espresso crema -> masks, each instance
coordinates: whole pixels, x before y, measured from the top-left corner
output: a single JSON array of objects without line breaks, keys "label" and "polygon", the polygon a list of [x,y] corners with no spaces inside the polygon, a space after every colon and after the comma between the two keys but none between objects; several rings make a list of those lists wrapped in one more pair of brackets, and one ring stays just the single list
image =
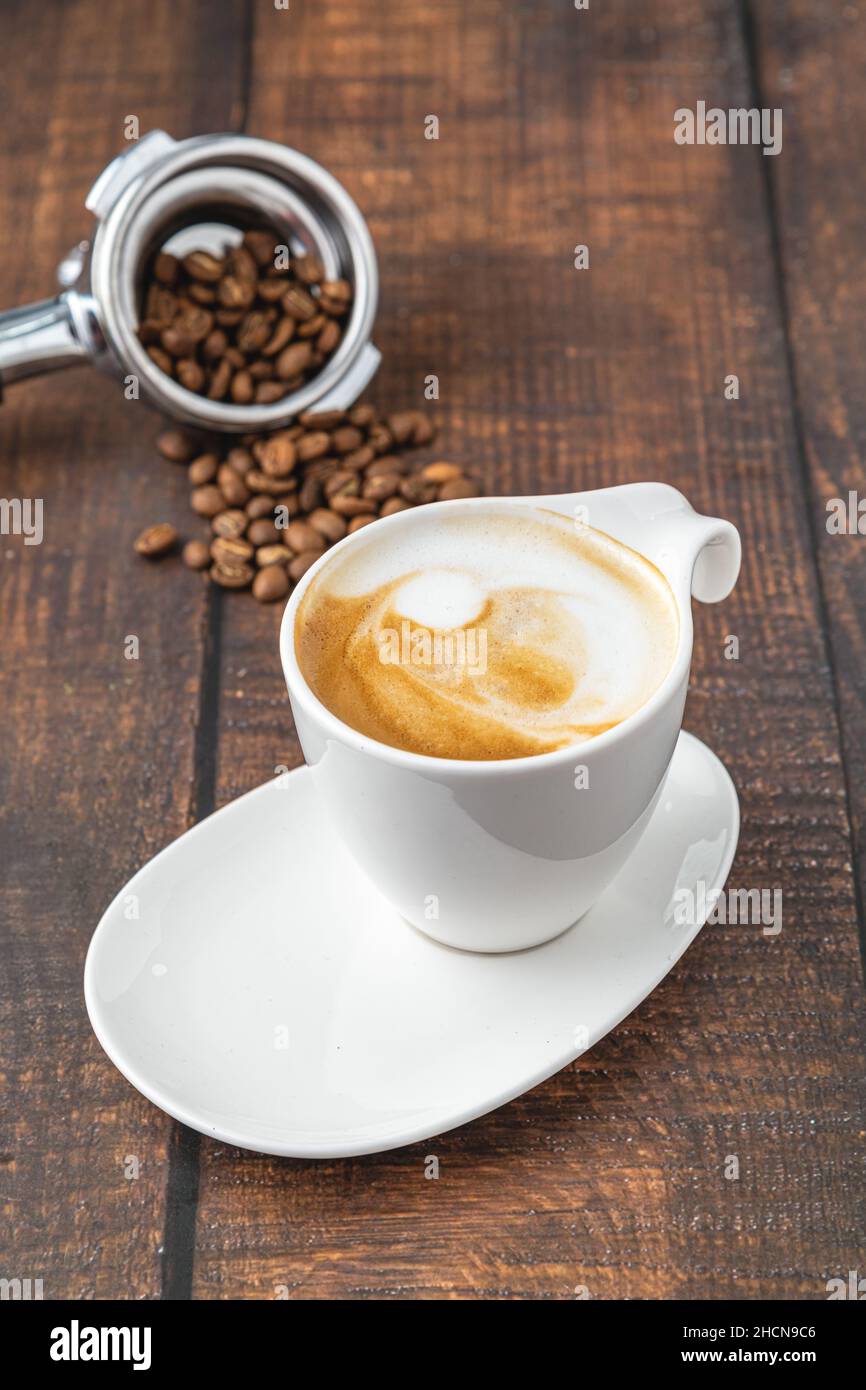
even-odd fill
[{"label": "espresso crema", "polygon": [[294,637],[299,666],[313,693],[344,723],[379,742],[419,754],[470,760],[514,759],[580,744],[629,718],[652,696],[672,666],[679,638],[677,603],[664,576],[645,558],[603,533],[555,513],[529,507],[443,516],[436,506],[414,513],[412,525],[339,552],[310,582],[297,611]]}]

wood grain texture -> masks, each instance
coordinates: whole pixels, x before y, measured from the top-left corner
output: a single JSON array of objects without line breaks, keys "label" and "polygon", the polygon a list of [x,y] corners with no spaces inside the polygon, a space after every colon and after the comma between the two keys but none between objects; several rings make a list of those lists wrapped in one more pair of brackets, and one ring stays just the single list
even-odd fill
[{"label": "wood grain texture", "polygon": [[[595,1297],[823,1297],[826,1278],[862,1263],[863,1013],[849,825],[837,722],[797,439],[762,158],[754,148],[680,148],[673,143],[673,110],[684,104],[751,105],[750,65],[737,10],[725,3],[622,3],[578,13],[561,4],[361,5],[335,1],[255,14],[249,131],[296,143],[340,176],[367,214],[379,251],[384,293],[376,338],[387,354],[372,395],[386,406],[421,405],[424,376],[440,375],[441,453],[482,467],[490,491],[524,493],[659,478],[681,487],[699,509],[733,518],[742,531],[746,561],[737,594],[721,608],[698,610],[694,684],[686,724],[718,750],[739,782],[745,825],[731,886],[784,890],[784,931],[774,940],[755,926],[711,927],[656,993],[585,1061],[500,1111],[459,1131],[390,1155],[326,1164],[272,1161],[204,1142],[194,1296],[271,1298],[282,1285],[297,1297],[570,1297],[582,1285]],[[225,612],[218,798],[225,800],[267,776],[295,747],[274,647],[275,619],[235,602]],[[591,271],[571,268],[576,244],[590,245]],[[424,1180],[426,1154],[440,1157],[441,1179]],[[723,399],[727,374],[740,376],[740,400]],[[424,140],[426,115],[440,117],[440,140]],[[727,1155],[739,1157],[740,1180],[724,1180]],[[740,638],[740,660],[724,659],[727,635]]]},{"label": "wood grain texture", "polygon": [[[0,694],[5,730],[0,768],[2,859],[2,1038],[4,1113],[2,1136],[2,1274],[43,1280],[44,1298],[159,1297],[171,1122],[132,1089],[106,1059],[90,1030],[82,994],[82,969],[89,937],[108,901],[141,863],[187,827],[195,813],[193,755],[202,676],[206,612],[203,589],[182,581],[177,562],[150,568],[132,554],[131,541],[145,522],[167,517],[187,525],[184,472],[153,461],[153,418],[109,380],[84,369],[11,388],[0,410],[0,494],[44,501],[44,541],[28,548],[20,536],[3,537],[0,582],[3,641]],[[83,200],[97,172],[122,148],[124,117],[185,134],[226,125],[240,96],[237,11],[232,8],[105,3],[6,5],[2,15],[4,86],[7,99],[0,144],[4,252],[0,266],[0,302],[5,306],[51,294],[57,261],[90,227]],[[140,659],[124,659],[126,636],[139,637]]]},{"label": "wood grain texture", "polygon": [[861,750],[866,714],[866,514],[859,534],[828,532],[828,502],[866,499],[866,407],[863,389],[863,364],[866,359],[866,285],[861,264],[866,200],[861,179],[852,173],[866,164],[866,88],[861,80],[846,81],[844,74],[866,71],[866,17],[853,5],[817,8],[801,0],[790,0],[783,6],[756,6],[752,35],[762,104],[784,111],[784,158],[770,159],[767,172],[778,225],[780,265],[795,375],[797,409],[809,482],[809,516],[817,551],[842,724],[861,906],[866,899],[866,768]]}]

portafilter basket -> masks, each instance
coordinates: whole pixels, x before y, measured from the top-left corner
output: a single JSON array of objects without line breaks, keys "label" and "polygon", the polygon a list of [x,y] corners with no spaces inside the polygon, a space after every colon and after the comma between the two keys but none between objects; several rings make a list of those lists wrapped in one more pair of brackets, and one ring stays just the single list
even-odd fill
[{"label": "portafilter basket", "polygon": [[[378,267],[370,235],[359,209],[339,182],[312,159],[279,143],[233,134],[199,136],[177,142],[164,132],[154,130],[117,158],[99,175],[85,203],[98,222],[91,242],[80,242],[58,267],[59,296],[0,314],[0,385],[88,360],[126,381],[137,381],[140,396],[179,422],[209,431],[251,433],[277,429],[303,411],[349,408],[373,376],[381,356],[370,340],[378,301]],[[324,265],[326,279],[346,279],[353,288],[353,303],[337,350],[320,371],[299,389],[273,403],[242,405],[214,401],[190,392],[156,366],[137,337],[142,278],[149,259],[163,245],[180,256],[198,247],[218,251],[264,221],[274,228],[294,254],[314,253]]]}]

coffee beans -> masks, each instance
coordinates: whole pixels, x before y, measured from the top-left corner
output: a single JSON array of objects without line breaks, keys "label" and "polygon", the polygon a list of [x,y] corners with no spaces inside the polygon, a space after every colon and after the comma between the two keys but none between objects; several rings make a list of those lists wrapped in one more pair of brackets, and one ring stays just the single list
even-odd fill
[{"label": "coffee beans", "polygon": [[189,568],[195,570],[202,570],[210,564],[210,549],[206,543],[192,539],[183,547],[182,556],[184,564]]},{"label": "coffee beans", "polygon": [[158,523],[148,528],[138,536],[134,544],[135,552],[148,557],[158,557],[164,555],[174,547],[178,538],[178,534],[174,527],[168,523]]},{"label": "coffee beans", "polygon": [[[352,288],[346,280],[325,281],[323,267],[314,255],[291,257],[278,234],[268,228],[247,230],[240,245],[227,247],[220,256],[203,249],[190,252],[180,260],[162,250],[154,256],[144,286],[138,335],[152,361],[189,391],[235,405],[270,404],[295,391],[322,368],[340,344],[353,297]],[[160,452],[175,461],[188,462],[179,452],[180,431],[168,431],[161,437]]]},{"label": "coffee beans", "polygon": [[[345,411],[306,412],[296,423],[271,435],[247,437],[205,449],[181,431],[169,430],[160,435],[157,446],[165,458],[187,464],[192,509],[211,526],[208,540],[189,540],[182,550],[186,567],[207,572],[209,579],[223,589],[252,589],[253,596],[262,603],[280,601],[328,547],[379,519],[427,502],[480,495],[481,487],[455,464],[443,461],[415,464],[402,450],[433,440],[435,430],[424,411],[405,411],[382,420],[371,405],[362,404]],[[177,539],[174,528],[162,523],[143,533],[134,544],[139,553],[155,557],[173,548]],[[251,259],[237,263],[236,276],[248,284],[266,243],[244,240]],[[199,286],[223,283],[204,278],[215,273],[210,259],[193,261]],[[162,277],[185,273],[159,261]],[[337,304],[344,292],[336,281],[328,296]],[[283,295],[286,291],[286,278],[280,278]]]}]

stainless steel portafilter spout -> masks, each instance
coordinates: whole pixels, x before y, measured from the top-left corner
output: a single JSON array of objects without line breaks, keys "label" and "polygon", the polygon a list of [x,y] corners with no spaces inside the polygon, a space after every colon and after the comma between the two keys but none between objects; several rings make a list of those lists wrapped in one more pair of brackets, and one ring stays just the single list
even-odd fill
[{"label": "stainless steel portafilter spout", "polygon": [[[356,205],[336,179],[312,160],[286,146],[245,136],[209,135],[176,142],[163,131],[154,131],[116,158],[99,176],[85,203],[97,222],[92,240],[75,246],[58,268],[59,296],[0,314],[0,386],[87,360],[124,379],[136,378],[141,396],[180,422],[211,431],[247,433],[274,430],[306,410],[344,409],[351,405],[375,373],[381,356],[370,340],[378,301],[378,269],[370,234]],[[317,375],[292,394],[270,405],[239,405],[212,401],[188,391],[156,366],[138,339],[139,299],[144,267],[154,251],[166,243],[180,251],[238,240],[244,229],[265,222],[273,227],[296,254],[313,253],[322,261],[328,279],[346,278],[353,287],[353,303],[338,349]]]}]

